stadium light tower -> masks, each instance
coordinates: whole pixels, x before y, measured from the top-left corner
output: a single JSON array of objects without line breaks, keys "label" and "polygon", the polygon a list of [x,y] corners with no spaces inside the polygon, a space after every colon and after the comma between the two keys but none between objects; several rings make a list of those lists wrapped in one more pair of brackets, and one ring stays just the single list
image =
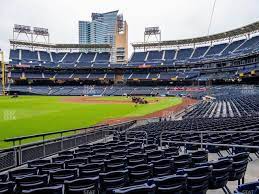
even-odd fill
[{"label": "stadium light tower", "polygon": [[5,68],[4,56],[4,52],[0,49],[1,62],[0,60],[1,64],[2,72],[2,94],[3,96],[6,95],[5,86],[6,81]]},{"label": "stadium light tower", "polygon": [[[144,46],[149,40],[149,38],[153,36],[159,44],[160,45],[161,41],[161,31],[159,27],[147,27],[145,28],[144,37]],[[144,51],[146,51],[146,47],[144,47]],[[161,45],[160,47],[159,45],[159,49],[161,49]]]},{"label": "stadium light tower", "polygon": [[[48,44],[49,44],[49,34],[48,29],[39,27],[34,27],[22,25],[15,24],[13,28],[13,39],[12,39],[14,43],[17,41],[23,41],[31,43],[31,47],[33,48],[33,43],[39,40],[36,40],[40,38],[40,37],[43,38],[43,43]],[[25,41],[21,36],[20,38],[21,35],[25,35],[26,37]],[[18,46],[15,44],[13,44],[13,47]]]}]

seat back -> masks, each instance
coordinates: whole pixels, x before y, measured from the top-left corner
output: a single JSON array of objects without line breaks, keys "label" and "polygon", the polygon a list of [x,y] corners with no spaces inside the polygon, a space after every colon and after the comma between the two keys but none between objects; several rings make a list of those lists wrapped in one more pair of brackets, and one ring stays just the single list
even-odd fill
[{"label": "seat back", "polygon": [[164,158],[164,152],[161,150],[154,150],[152,151],[151,151],[147,153],[148,161],[149,162],[160,160]]},{"label": "seat back", "polygon": [[14,189],[15,183],[13,182],[6,182],[4,183],[0,183],[0,193],[3,194],[9,194],[14,193]]},{"label": "seat back", "polygon": [[129,174],[130,183],[133,184],[140,184],[144,183],[149,179],[153,177],[153,164],[140,164],[142,165],[132,166],[128,166]]},{"label": "seat back", "polygon": [[192,161],[192,165],[196,164],[197,163],[203,163],[208,162],[208,151],[204,150],[200,150],[198,151],[192,152],[191,155]]},{"label": "seat back", "polygon": [[143,144],[139,142],[133,142],[128,144],[128,149],[137,148],[142,148],[142,146]]},{"label": "seat back", "polygon": [[127,151],[114,151],[110,153],[109,154],[109,158],[112,159],[125,158],[127,155]]},{"label": "seat back", "polygon": [[88,159],[90,163],[103,163],[105,159],[108,159],[108,154],[97,154],[99,155],[90,156]]},{"label": "seat back", "polygon": [[160,160],[154,161],[152,162],[153,166],[153,176],[156,177],[164,176],[173,174],[174,172],[175,174],[174,161],[173,159],[162,159]]},{"label": "seat back", "polygon": [[13,171],[9,171],[9,181],[14,181],[16,178],[26,176],[32,175],[36,175],[38,171],[37,168],[21,168],[23,169],[18,169]]},{"label": "seat back", "polygon": [[28,162],[28,167],[31,168],[41,166],[46,164],[50,164],[51,162],[51,160],[49,159],[43,159],[41,160],[36,160]]},{"label": "seat back", "polygon": [[165,193],[180,194],[184,193],[186,189],[187,180],[187,176],[186,174],[184,175],[172,175],[161,177],[155,178],[150,181],[153,181],[157,187],[157,193]]},{"label": "seat back", "polygon": [[60,156],[70,156],[74,154],[74,151],[73,151],[65,150],[67,151],[62,151],[57,154]]},{"label": "seat back", "polygon": [[64,182],[64,181],[68,180],[72,180],[76,178],[78,173],[77,174],[77,169],[60,169],[62,170],[58,170],[54,172],[50,172],[50,182],[53,184],[63,184]]},{"label": "seat back", "polygon": [[68,169],[78,168],[80,166],[87,164],[88,159],[86,158],[77,158],[73,159],[65,161],[65,168]]},{"label": "seat back", "polygon": [[191,164],[191,155],[189,154],[184,154],[182,155],[181,155],[173,157],[174,161],[174,164],[176,169],[180,169],[189,168]]},{"label": "seat back", "polygon": [[229,181],[236,181],[242,179],[245,175],[245,174],[247,167],[249,159],[249,153],[245,152],[243,153],[241,153],[234,155],[226,157],[229,158],[233,160],[232,167],[232,169],[230,173]]},{"label": "seat back", "polygon": [[147,164],[147,154],[133,154],[135,155],[131,155],[127,156],[127,161],[129,166],[133,166],[143,164]]},{"label": "seat back", "polygon": [[92,178],[83,178],[70,181],[66,181],[64,182],[65,188],[65,193],[74,194],[79,194],[92,193],[97,194],[98,192],[98,185],[99,179],[98,177],[94,177]]},{"label": "seat back", "polygon": [[131,154],[140,154],[144,153],[144,151],[142,147],[138,147],[134,148],[130,148],[129,147],[128,152],[129,156]]},{"label": "seat back", "polygon": [[0,182],[5,182],[7,180],[8,176],[7,174],[1,174],[0,177]]},{"label": "seat back", "polygon": [[125,187],[128,183],[128,170],[124,170],[122,171],[114,171],[106,173],[100,173],[99,176],[100,180],[100,184],[101,192],[107,191],[105,192],[110,192],[115,189]]},{"label": "seat back", "polygon": [[114,190],[113,193],[116,194],[155,194],[156,190],[156,185],[154,184],[150,185],[146,184],[141,184],[143,185],[139,185],[127,187],[119,189]]},{"label": "seat back", "polygon": [[20,193],[25,194],[63,194],[63,185],[60,185],[56,186],[44,187],[35,189],[25,190]]},{"label": "seat back", "polygon": [[154,144],[150,144],[152,145],[146,145],[144,146],[144,150],[146,153],[149,152],[153,151],[158,150],[158,145]]},{"label": "seat back", "polygon": [[63,163],[67,160],[69,160],[73,159],[73,155],[65,155],[61,156],[53,157],[52,160],[53,163]]},{"label": "seat back", "polygon": [[49,174],[50,171],[56,171],[64,168],[64,164],[60,163],[52,163],[43,165],[37,167],[39,170],[39,174]]},{"label": "seat back", "polygon": [[36,188],[43,187],[47,186],[48,182],[48,175],[46,174],[44,175],[32,175],[24,177],[18,178],[17,177],[15,181],[16,183],[16,190],[17,192],[21,192],[23,190],[32,189]]},{"label": "seat back", "polygon": [[74,153],[74,158],[86,158],[91,156],[94,155],[93,151],[81,151],[83,152],[77,151],[79,152]]},{"label": "seat back", "polygon": [[104,172],[104,163],[90,163],[92,164],[88,164],[81,166],[79,166],[79,177],[83,178],[84,176],[84,178],[93,177],[99,176],[99,173]]},{"label": "seat back", "polygon": [[187,192],[195,193],[199,191],[201,193],[206,193],[206,192],[208,189],[209,185],[209,181],[211,177],[212,173],[212,166],[203,166],[201,167],[194,168],[188,169],[184,169],[178,172],[180,174],[187,174]]},{"label": "seat back", "polygon": [[179,148],[177,147],[170,147],[164,150],[164,154],[165,158],[171,158],[171,157],[179,155]]},{"label": "seat back", "polygon": [[111,171],[124,170],[126,168],[127,164],[127,159],[125,158],[117,158],[119,159],[114,159],[106,160],[104,161],[105,169],[106,172]]}]

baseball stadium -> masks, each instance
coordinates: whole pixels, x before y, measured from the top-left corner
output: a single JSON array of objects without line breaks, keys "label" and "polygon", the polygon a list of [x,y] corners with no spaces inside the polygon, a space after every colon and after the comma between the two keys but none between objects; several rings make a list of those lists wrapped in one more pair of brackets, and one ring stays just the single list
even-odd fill
[{"label": "baseball stadium", "polygon": [[[259,194],[259,21],[251,22],[226,31],[188,38],[162,40],[162,29],[157,26],[145,27],[143,40],[128,43],[128,34],[132,28],[142,34],[144,30],[134,29],[134,24],[127,22],[122,14],[117,10],[101,13],[92,13],[92,21],[78,21],[79,43],[54,43],[49,29],[13,23],[10,31],[12,35],[8,41],[8,51],[1,50],[0,122],[0,194],[160,194]],[[214,3],[211,11],[210,30],[217,0],[210,0]]]}]

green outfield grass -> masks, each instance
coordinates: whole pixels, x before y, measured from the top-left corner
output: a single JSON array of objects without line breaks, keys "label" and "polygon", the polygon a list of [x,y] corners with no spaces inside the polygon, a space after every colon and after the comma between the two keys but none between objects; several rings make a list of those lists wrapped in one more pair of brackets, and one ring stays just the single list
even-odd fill
[{"label": "green outfield grass", "polygon": [[[58,131],[91,126],[112,118],[116,118],[136,116],[141,116],[164,109],[171,106],[179,104],[182,102],[181,98],[172,97],[164,98],[159,98],[158,102],[151,104],[134,106],[134,104],[91,104],[67,102],[61,100],[67,97],[55,97],[33,96],[21,96],[18,98],[0,97],[0,148],[9,147],[11,143],[4,143],[2,140],[13,137]],[[127,100],[126,97],[98,97],[98,99],[105,100]],[[146,99],[153,100],[151,96]],[[34,139],[29,141],[35,141]]]}]

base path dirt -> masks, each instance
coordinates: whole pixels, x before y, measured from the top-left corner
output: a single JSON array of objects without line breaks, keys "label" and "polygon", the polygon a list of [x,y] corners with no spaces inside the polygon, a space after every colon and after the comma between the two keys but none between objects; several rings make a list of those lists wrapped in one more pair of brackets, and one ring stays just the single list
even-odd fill
[{"label": "base path dirt", "polygon": [[146,119],[162,117],[166,117],[170,115],[173,115],[180,112],[181,111],[185,110],[184,109],[197,103],[198,101],[193,99],[187,98],[183,98],[183,99],[182,103],[171,107],[169,107],[165,109],[148,114],[144,116],[136,117],[127,117],[111,119],[105,121],[100,124],[110,124],[108,125],[116,124],[133,120],[142,120]]}]

